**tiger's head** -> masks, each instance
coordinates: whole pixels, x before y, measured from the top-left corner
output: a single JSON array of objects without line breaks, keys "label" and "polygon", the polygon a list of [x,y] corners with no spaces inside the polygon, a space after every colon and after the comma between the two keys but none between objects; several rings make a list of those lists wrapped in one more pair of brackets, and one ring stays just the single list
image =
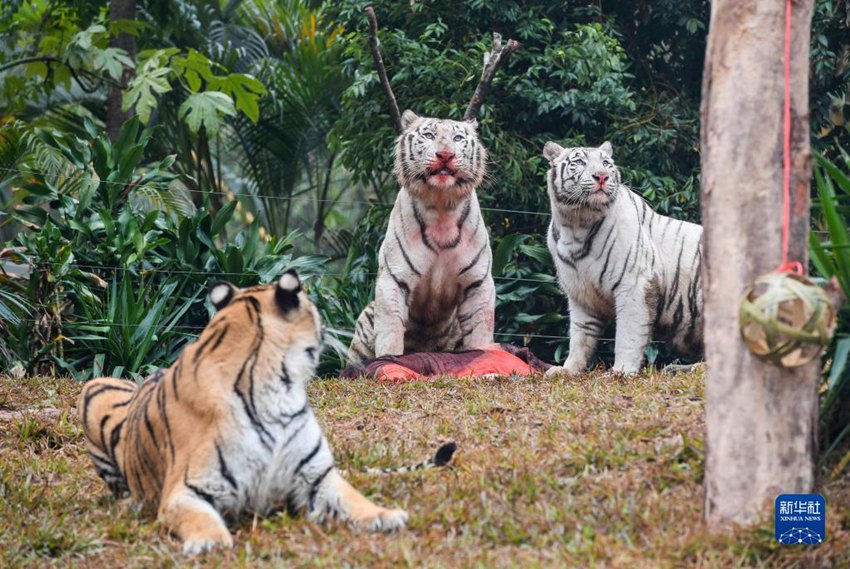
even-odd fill
[{"label": "tiger's head", "polygon": [[403,133],[396,139],[394,171],[399,182],[411,195],[428,203],[457,203],[466,198],[482,181],[486,171],[487,153],[477,135],[477,120],[459,121],[422,117],[407,109],[402,116]]},{"label": "tiger's head", "polygon": [[249,287],[241,289],[227,282],[215,282],[209,287],[208,297],[216,313],[195,344],[196,348],[191,357],[196,364],[199,359],[230,381],[249,375],[253,390],[264,391],[267,384],[282,385],[305,384],[313,377],[323,345],[324,327],[318,310],[302,289],[300,280],[294,269],[284,273],[275,283]]},{"label": "tiger's head", "polygon": [[606,141],[599,147],[584,147],[564,148],[554,142],[546,142],[542,154],[550,163],[548,174],[548,189],[550,197],[563,208],[573,210],[587,210],[604,213],[617,197],[621,179],[620,173],[612,158],[612,145]]}]

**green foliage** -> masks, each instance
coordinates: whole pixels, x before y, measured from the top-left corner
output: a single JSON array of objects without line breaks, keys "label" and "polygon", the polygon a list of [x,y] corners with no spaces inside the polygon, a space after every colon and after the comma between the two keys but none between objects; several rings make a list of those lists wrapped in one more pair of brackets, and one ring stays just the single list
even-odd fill
[{"label": "green foliage", "polygon": [[163,285],[155,279],[144,278],[125,278],[112,278],[102,302],[81,302],[80,322],[68,327],[67,340],[79,348],[79,359],[68,361],[70,350],[66,350],[65,358],[56,361],[68,372],[78,376],[94,376],[109,375],[115,377],[144,375],[159,366],[173,361],[184,343],[196,335],[200,328],[181,325],[181,320],[197,301],[203,290],[197,287],[190,295],[176,289],[183,283],[174,280]]},{"label": "green foliage", "polygon": [[122,104],[123,110],[134,109],[144,125],[150,122],[152,113],[159,103],[161,95],[173,91],[172,81],[176,81],[189,93],[179,108],[178,115],[185,120],[190,132],[197,134],[203,126],[210,135],[215,134],[222,125],[224,117],[235,117],[237,108],[244,111],[251,121],[256,122],[259,117],[259,98],[267,92],[265,86],[256,78],[242,73],[214,74],[224,68],[192,48],[184,54],[175,47],[142,53],[143,62],[130,82]]},{"label": "green foliage", "polygon": [[[128,85],[123,104],[124,110],[134,109],[145,125],[164,94],[175,88],[175,83],[196,96],[188,106],[193,110],[188,113],[190,130],[197,132],[204,123],[210,131],[217,130],[223,116],[234,116],[236,109],[243,110],[252,121],[258,120],[258,99],[267,92],[265,88],[255,77],[240,73],[218,74],[226,68],[194,49],[183,50],[173,47],[141,51],[138,62],[131,59],[124,50],[109,47],[110,34],[120,31],[139,35],[140,26],[124,25],[111,31],[106,27],[107,15],[105,7],[93,14],[75,4],[33,2],[21,4],[8,10],[0,29],[0,36],[11,49],[0,51],[0,73],[5,72],[4,84],[0,91],[0,106],[14,112],[32,103],[33,92],[49,97],[59,90],[71,92],[75,85],[87,93],[99,92],[105,83],[118,84],[126,69],[138,67]],[[92,22],[86,26],[86,16],[94,17]]]},{"label": "green foliage", "polygon": [[837,160],[841,158],[840,148],[850,148],[850,3],[838,0],[816,0],[812,24],[812,37],[810,57],[810,97],[811,123],[813,134],[813,147],[830,159]]},{"label": "green foliage", "polygon": [[[484,205],[515,204],[517,209],[545,211],[548,206],[543,185],[545,166],[539,157],[544,141],[553,139],[572,144],[598,144],[610,138],[628,183],[640,191],[653,191],[656,196],[679,195],[667,208],[693,218],[697,211],[694,180],[698,163],[695,143],[697,130],[699,77],[681,76],[667,64],[644,56],[652,42],[638,42],[636,51],[629,51],[622,29],[635,33],[632,13],[611,16],[579,4],[495,2],[485,1],[415,3],[412,8],[388,1],[374,4],[381,25],[380,38],[390,77],[400,105],[426,115],[460,118],[480,75],[482,54],[488,50],[492,30],[523,42],[499,74],[479,118],[482,138],[491,155],[489,188],[499,195],[484,191]],[[365,21],[362,10],[366,3],[350,1],[339,3],[337,13],[347,31],[343,65],[356,78],[344,101],[349,112],[336,127],[344,162],[365,183],[376,183],[385,195],[394,191],[394,180],[387,175],[391,170],[393,133],[366,44]],[[658,50],[667,35],[685,33],[701,50],[705,32],[690,33],[683,29],[658,36]],[[640,33],[653,33],[661,16],[652,11],[640,25]],[[540,219],[516,216],[513,224],[539,226]],[[635,75],[637,64],[648,66],[654,79]],[[707,16],[707,3],[688,3],[700,15]],[[699,68],[702,60],[687,62]]]},{"label": "green foliage", "polygon": [[[214,77],[209,79],[211,88],[213,92],[208,94],[224,95],[229,97],[235,104],[235,110],[244,112],[246,117],[255,123],[259,120],[260,113],[258,100],[260,95],[266,94],[267,90],[259,80],[251,76],[242,74],[230,74],[225,77]],[[235,116],[235,112],[230,112],[228,116]]]},{"label": "green foliage", "polygon": [[87,8],[78,11],[76,6],[51,2],[36,1],[11,4],[6,8],[0,21],[0,39],[5,47],[0,52],[0,107],[7,112],[18,112],[42,98],[49,98],[58,93],[69,92],[76,88],[86,93],[93,93],[105,82],[118,80],[126,68],[133,68],[134,64],[125,51],[109,47],[109,32],[106,26],[106,11],[100,10],[89,14]]},{"label": "green foliage", "polygon": [[[347,82],[338,61],[337,27],[306,1],[243,0],[220,5],[152,1],[139,6],[138,19],[106,28],[105,12],[91,4],[57,3],[9,7],[0,38],[18,51],[0,53],[1,77],[8,80],[4,94],[20,98],[1,102],[3,111],[27,116],[30,122],[14,121],[0,138],[0,168],[0,193],[14,214],[0,221],[9,235],[19,223],[30,224],[29,250],[18,242],[8,258],[35,264],[52,248],[73,252],[68,270],[56,276],[57,300],[37,308],[30,321],[61,306],[63,338],[46,329],[42,338],[30,342],[26,322],[7,336],[15,354],[30,367],[82,366],[72,352],[102,354],[105,370],[117,366],[134,372],[138,365],[116,346],[127,345],[126,329],[141,324],[155,290],[170,284],[162,270],[221,271],[224,277],[243,285],[273,278],[282,265],[299,265],[310,274],[312,258],[292,259],[289,252],[297,242],[303,251],[308,240],[297,236],[295,229],[312,232],[315,244],[328,243],[336,258],[345,258],[352,233],[337,229],[352,227],[357,220],[335,207],[346,191],[359,192],[340,172],[324,139],[341,111],[339,100]],[[62,185],[59,200],[94,182],[86,171],[87,150],[75,146],[76,139],[88,140],[93,132],[82,127],[81,117],[90,117],[94,126],[103,116],[102,98],[115,64],[85,70],[85,95],[66,64],[62,82],[56,82],[57,62],[25,85],[15,81],[28,67],[20,58],[37,53],[57,58],[71,49],[70,64],[83,65],[87,51],[93,61],[107,58],[109,33],[134,33],[139,50],[124,98],[124,109],[134,109],[142,123],[152,127],[128,164],[162,164],[169,178],[126,187],[125,175],[112,170],[98,184],[128,190],[105,203],[111,217],[101,221],[93,205],[82,198],[73,222],[89,242],[71,238],[61,220],[45,220],[36,209],[51,201],[49,185]],[[118,313],[108,310],[108,303],[132,291],[110,286],[121,275],[132,275],[134,297],[141,309]],[[173,296],[179,299],[162,310],[181,310],[208,276],[185,276]],[[185,322],[202,322],[207,313],[195,299],[180,324],[166,331],[180,342],[198,329],[184,329]],[[104,271],[89,271],[109,287],[75,287],[75,268],[82,260],[94,266],[104,264]],[[88,314],[99,331],[68,332],[65,310],[82,319]],[[166,341],[166,354],[154,351],[142,358],[148,366],[168,359],[178,343]],[[19,167],[45,173],[44,179],[28,180],[8,174]],[[108,246],[116,249],[114,258],[90,250]],[[73,157],[71,173],[64,149],[84,153]],[[109,316],[121,316],[124,327],[109,326]],[[5,293],[21,286],[21,279],[9,279]],[[35,291],[17,291],[14,299],[29,299]],[[100,304],[85,307],[77,299],[81,295]],[[136,212],[161,212],[143,220]],[[89,216],[107,229],[88,226]],[[66,135],[55,139],[43,135],[54,131]],[[7,299],[3,305],[21,311]]]},{"label": "green foliage", "polygon": [[[813,209],[821,215],[815,217],[815,227],[810,236],[810,250],[812,263],[823,278],[837,278],[845,294],[850,298],[850,233],[848,229],[850,218],[850,156],[842,151],[843,163],[841,167],[821,156],[816,154],[815,177],[818,198]],[[821,408],[821,433],[826,459],[842,443],[846,444],[850,429],[850,367],[847,362],[850,351],[850,325],[850,305],[845,304],[839,318],[839,326],[834,343],[827,355],[826,361],[831,361],[826,375]]]},{"label": "green foliage", "polygon": [[164,62],[167,58],[167,50],[161,50],[151,55],[140,65],[123,98],[122,110],[134,109],[142,122],[146,124],[150,121],[151,114],[157,105],[157,97],[172,90],[168,77],[173,70],[164,66]]},{"label": "green foliage", "polygon": [[290,0],[282,3],[248,3],[233,17],[244,29],[255,29],[264,34],[266,54],[261,57],[251,56],[257,45],[252,36],[229,44],[226,51],[249,54],[243,57],[272,95],[261,100],[256,124],[243,120],[232,121],[233,136],[225,147],[228,156],[238,168],[238,176],[232,180],[234,186],[256,198],[244,201],[271,233],[285,234],[294,229],[312,233],[314,246],[319,250],[323,247],[327,229],[352,228],[357,220],[347,211],[338,211],[336,204],[357,193],[359,188],[347,182],[345,172],[340,172],[335,152],[328,148],[327,139],[328,133],[341,116],[341,97],[348,82],[338,61],[337,27],[322,12],[311,9],[308,2]]},{"label": "green foliage", "polygon": [[345,357],[360,312],[373,298],[378,266],[377,262],[379,250],[384,238],[391,208],[387,206],[376,206],[369,209],[360,221],[357,230],[344,241],[344,247],[348,251],[341,270],[337,273],[326,269],[322,284],[321,294],[316,294],[314,300],[325,318],[326,325],[334,340],[329,343],[330,350],[325,351],[325,360],[319,370],[320,375],[337,375],[347,364]]},{"label": "green foliage", "polygon": [[139,38],[141,63],[125,97],[125,105],[134,106],[148,125],[159,127],[160,135],[147,150],[152,158],[176,153],[175,169],[194,196],[196,205],[205,205],[214,210],[222,206],[229,192],[242,202],[238,217],[247,223],[258,217],[265,231],[282,236],[295,229],[312,234],[313,240],[304,240],[305,249],[319,249],[338,227],[351,228],[356,220],[334,207],[348,193],[359,192],[359,188],[347,182],[326,142],[327,133],[340,114],[340,96],[347,83],[338,60],[337,27],[320,11],[304,0],[239,0],[224,4],[150,3],[139,17],[150,21],[150,32]]},{"label": "green foliage", "polygon": [[199,132],[201,128],[205,127],[208,133],[212,135],[218,132],[222,125],[222,116],[234,116],[236,112],[233,100],[224,93],[212,91],[213,92],[193,93],[180,105],[179,114],[185,121],[190,130],[195,133]]},{"label": "green foliage", "polygon": [[224,243],[221,237],[237,206],[232,201],[213,214],[202,209],[184,217],[171,210],[146,208],[147,201],[133,199],[143,187],[165,194],[172,192],[175,176],[168,171],[174,158],[147,165],[142,160],[151,132],[141,130],[138,119],[127,122],[113,145],[87,120],[85,140],[56,132],[36,131],[32,137],[61,156],[62,164],[55,174],[30,167],[37,147],[26,146],[17,162],[20,173],[3,181],[23,197],[10,215],[27,227],[4,252],[4,258],[30,269],[24,277],[5,276],[0,282],[5,311],[0,310],[0,322],[11,339],[0,362],[4,368],[20,361],[29,372],[45,372],[60,369],[85,377],[104,371],[137,377],[160,365],[170,364],[183,345],[205,325],[209,314],[203,302],[208,279],[222,277],[240,286],[271,281],[289,268],[297,268],[307,277],[323,263],[320,257],[293,258],[290,252],[297,235],[282,239],[261,240],[259,222]]},{"label": "green foliage", "polygon": [[496,321],[496,341],[523,344],[535,341],[537,352],[557,360],[565,357],[568,345],[566,340],[567,318],[566,304],[553,271],[540,271],[539,267],[551,266],[552,260],[545,242],[536,236],[516,233],[512,233],[503,237],[493,251],[493,274],[496,282],[497,296]]}]

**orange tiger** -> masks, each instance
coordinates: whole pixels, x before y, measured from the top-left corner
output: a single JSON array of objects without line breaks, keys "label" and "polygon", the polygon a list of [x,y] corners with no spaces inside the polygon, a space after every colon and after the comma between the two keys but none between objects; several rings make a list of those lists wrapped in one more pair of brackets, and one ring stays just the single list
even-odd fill
[{"label": "orange tiger", "polygon": [[113,492],[157,509],[159,520],[182,541],[185,554],[196,554],[220,546],[231,547],[234,542],[224,521],[248,511],[264,515],[283,508],[292,513],[305,512],[316,519],[339,518],[364,529],[390,531],[406,526],[407,512],[376,506],[352,487],[335,467],[331,449],[308,403],[306,386],[315,371],[323,343],[323,324],[316,308],[303,291],[297,273],[289,270],[275,284],[239,289],[228,283],[216,283],[210,287],[209,300],[218,311],[196,341],[186,347],[177,361],[140,384],[113,378],[98,378],[86,384],[77,406],[94,467]]}]

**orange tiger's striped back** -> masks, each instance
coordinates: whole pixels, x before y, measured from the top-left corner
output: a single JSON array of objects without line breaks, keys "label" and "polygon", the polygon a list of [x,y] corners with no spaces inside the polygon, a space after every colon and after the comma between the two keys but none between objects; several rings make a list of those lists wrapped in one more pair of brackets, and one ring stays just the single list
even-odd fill
[{"label": "orange tiger's striped back", "polygon": [[78,412],[83,428],[88,449],[98,474],[117,497],[121,497],[130,490],[116,460],[117,451],[122,439],[121,432],[127,416],[130,404],[138,390],[138,385],[131,381],[112,378],[97,378],[87,383],[78,401]]}]

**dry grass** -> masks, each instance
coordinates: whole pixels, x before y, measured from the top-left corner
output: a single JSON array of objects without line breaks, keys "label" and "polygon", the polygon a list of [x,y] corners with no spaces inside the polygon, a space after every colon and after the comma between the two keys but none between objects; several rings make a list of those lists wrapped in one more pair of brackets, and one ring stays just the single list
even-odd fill
[{"label": "dry grass", "polygon": [[[321,526],[283,516],[243,522],[234,528],[238,544],[232,551],[211,553],[195,562],[212,566],[339,566],[530,567],[547,566],[614,567],[850,567],[850,482],[846,479],[822,487],[828,501],[828,542],[815,548],[784,548],[774,543],[772,521],[725,536],[710,536],[701,523],[703,454],[703,377],[697,374],[670,377],[658,374],[618,380],[590,374],[576,380],[439,381],[398,385],[330,380],[313,383],[311,396],[342,468],[395,465],[420,459],[448,440],[457,440],[460,449],[453,469],[386,477],[351,474],[353,484],[379,503],[406,508],[410,514],[410,529],[393,536],[361,534],[339,525]],[[0,380],[0,476],[0,565],[125,567],[187,564],[176,542],[150,520],[107,497],[85,454],[72,406],[81,385],[71,380]],[[55,407],[59,412],[36,411]]]}]

